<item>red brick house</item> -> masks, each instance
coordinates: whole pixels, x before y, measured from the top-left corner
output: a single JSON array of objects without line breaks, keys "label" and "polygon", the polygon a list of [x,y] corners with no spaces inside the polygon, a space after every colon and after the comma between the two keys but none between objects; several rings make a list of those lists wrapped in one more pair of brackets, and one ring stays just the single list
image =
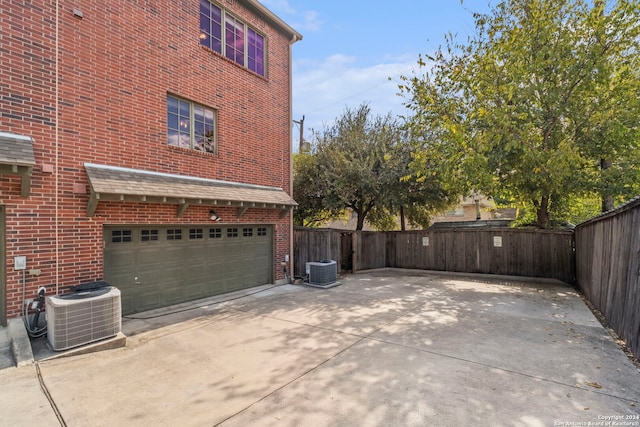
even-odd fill
[{"label": "red brick house", "polygon": [[23,299],[33,299],[41,285],[51,294],[63,293],[71,286],[103,279],[121,290],[123,314],[136,312],[262,284],[286,282],[292,253],[291,142],[291,46],[302,36],[255,0],[124,1],[92,2],[34,0],[30,2],[1,2],[0,10],[0,322],[22,315]]}]

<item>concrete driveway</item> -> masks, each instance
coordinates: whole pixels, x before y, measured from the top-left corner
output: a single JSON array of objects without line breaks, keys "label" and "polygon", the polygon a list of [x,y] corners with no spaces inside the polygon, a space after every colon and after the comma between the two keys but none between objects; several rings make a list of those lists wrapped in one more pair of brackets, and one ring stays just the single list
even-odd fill
[{"label": "concrete driveway", "polygon": [[128,335],[126,347],[92,354],[41,361],[32,366],[0,370],[0,425],[139,426],[503,426],[608,425],[615,425],[640,425],[640,374],[571,288],[558,282],[518,281],[495,277],[444,275],[398,270],[382,270],[342,277],[342,286],[326,290],[293,285],[254,289],[249,296],[236,295],[179,307],[180,313],[166,315],[167,311],[139,314],[147,319],[125,320],[122,330]]}]

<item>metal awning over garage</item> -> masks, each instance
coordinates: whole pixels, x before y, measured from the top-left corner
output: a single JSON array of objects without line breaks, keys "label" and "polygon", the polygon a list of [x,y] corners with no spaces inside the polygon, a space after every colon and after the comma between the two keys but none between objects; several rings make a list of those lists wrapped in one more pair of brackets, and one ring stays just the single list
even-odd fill
[{"label": "metal awning over garage", "polygon": [[0,174],[17,175],[21,177],[21,197],[28,197],[30,192],[31,179],[35,160],[33,148],[33,141],[31,137],[9,133],[0,132]]},{"label": "metal awning over garage", "polygon": [[232,207],[238,207],[238,218],[250,208],[280,209],[282,217],[297,204],[289,195],[280,188],[247,184],[179,175],[110,166],[85,163],[84,166],[88,176],[91,192],[86,214],[90,217],[94,215],[98,202],[106,201],[173,204],[178,205],[177,216],[180,217],[190,205]]}]

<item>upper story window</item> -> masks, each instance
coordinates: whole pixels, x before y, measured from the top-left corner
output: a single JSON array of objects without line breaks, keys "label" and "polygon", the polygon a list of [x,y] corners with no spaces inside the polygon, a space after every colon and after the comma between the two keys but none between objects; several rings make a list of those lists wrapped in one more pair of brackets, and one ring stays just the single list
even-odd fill
[{"label": "upper story window", "polygon": [[168,144],[179,147],[192,149],[214,154],[217,152],[216,141],[216,117],[215,110],[200,105],[168,94],[167,99],[167,122]]},{"label": "upper story window", "polygon": [[200,0],[200,43],[237,63],[262,76],[265,76],[265,41],[264,36],[249,27],[245,23],[229,14],[225,11],[208,0]]}]

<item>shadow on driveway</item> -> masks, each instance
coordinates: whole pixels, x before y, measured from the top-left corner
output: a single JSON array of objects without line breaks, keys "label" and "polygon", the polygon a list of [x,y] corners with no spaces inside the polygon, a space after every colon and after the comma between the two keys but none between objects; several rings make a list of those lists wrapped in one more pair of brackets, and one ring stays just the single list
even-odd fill
[{"label": "shadow on driveway", "polygon": [[150,318],[125,321],[123,328],[129,337],[125,348],[83,356],[38,362],[43,382],[68,426],[134,425],[313,426],[417,426],[434,425],[551,426],[558,422],[600,422],[604,416],[627,416],[639,426],[640,375],[571,287],[558,282],[513,281],[498,277],[454,276],[396,270],[383,270],[341,277],[342,286],[326,290],[294,285],[262,288],[259,292],[229,301],[201,302],[169,316],[156,311]]}]

